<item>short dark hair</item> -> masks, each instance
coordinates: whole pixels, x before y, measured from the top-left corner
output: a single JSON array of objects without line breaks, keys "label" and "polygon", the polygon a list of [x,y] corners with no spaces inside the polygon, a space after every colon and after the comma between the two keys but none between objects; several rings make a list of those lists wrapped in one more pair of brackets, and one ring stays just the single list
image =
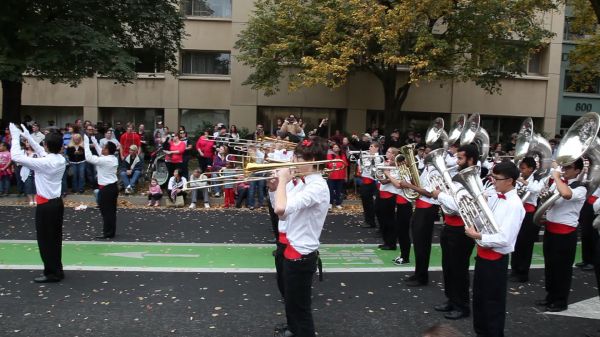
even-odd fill
[{"label": "short dark hair", "polygon": [[58,154],[61,150],[63,145],[63,138],[61,134],[59,133],[49,133],[45,136],[44,141],[49,152],[54,154]]},{"label": "short dark hair", "polygon": [[580,170],[580,171],[583,170],[584,164],[583,159],[581,158],[579,158],[572,164],[574,168]]},{"label": "short dark hair", "polygon": [[117,149],[116,144],[115,145],[112,141],[108,141],[105,146],[107,149],[110,155],[114,155],[116,153]]},{"label": "short dark hair", "polygon": [[325,160],[327,156],[328,149],[329,149],[327,141],[322,138],[315,136],[316,137],[311,137],[304,140],[297,145],[294,151],[295,157],[301,158],[306,161],[314,160],[316,161]]},{"label": "short dark hair", "polygon": [[478,163],[479,157],[479,151],[476,145],[472,144],[468,144],[459,147],[457,152],[464,152],[467,159],[472,159],[474,164]]},{"label": "short dark hair", "polygon": [[378,148],[382,145],[377,141],[372,141],[370,145],[372,145]]},{"label": "short dark hair", "polygon": [[526,166],[535,170],[537,167],[537,165],[535,159],[532,157],[526,157],[521,160],[520,165],[523,164],[527,165]]},{"label": "short dark hair", "polygon": [[514,163],[509,161],[504,161],[506,162],[501,162],[497,164],[493,167],[493,173],[496,174],[504,176],[505,178],[509,178],[513,179],[513,187],[516,183],[516,181],[519,177],[520,173],[517,167]]}]

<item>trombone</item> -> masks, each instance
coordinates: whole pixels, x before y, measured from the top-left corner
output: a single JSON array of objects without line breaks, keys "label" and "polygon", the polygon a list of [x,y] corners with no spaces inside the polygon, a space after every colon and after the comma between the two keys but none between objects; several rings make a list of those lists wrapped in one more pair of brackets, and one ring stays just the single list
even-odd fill
[{"label": "trombone", "polygon": [[[332,168],[322,168],[315,171],[325,175],[333,171],[345,169],[346,167],[344,161],[340,159],[334,159],[332,160],[327,160],[304,162],[282,163],[269,163],[265,164],[249,163],[242,169],[229,171],[233,174],[227,174],[227,172],[220,172],[221,176],[204,179],[202,185],[198,184],[198,181],[188,181],[183,187],[183,191],[221,186],[238,183],[251,182],[272,179],[276,170],[285,168],[292,169],[308,165],[317,167],[332,164]],[[301,177],[310,173],[303,173],[295,172],[294,177]]]}]

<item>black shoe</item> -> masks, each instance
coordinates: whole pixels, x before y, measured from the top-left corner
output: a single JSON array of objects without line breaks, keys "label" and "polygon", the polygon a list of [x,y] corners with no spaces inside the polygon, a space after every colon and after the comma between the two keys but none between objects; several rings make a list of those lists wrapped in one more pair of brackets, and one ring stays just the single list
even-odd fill
[{"label": "black shoe", "polygon": [[377,247],[380,249],[384,247],[386,247],[386,245],[384,244],[379,244]]},{"label": "black shoe", "polygon": [[426,280],[425,282],[421,281],[414,279],[416,280],[405,281],[405,285],[409,287],[414,287],[427,286],[428,284],[428,282]]},{"label": "black shoe", "polygon": [[362,228],[374,228],[377,226],[366,224],[359,226]]},{"label": "black shoe", "polygon": [[580,267],[581,270],[586,271],[592,271],[594,270],[594,266],[595,265],[591,264],[588,263]]},{"label": "black shoe", "polygon": [[396,250],[396,247],[394,247],[383,245],[383,246],[379,248],[382,250]]},{"label": "black shoe", "polygon": [[268,242],[266,243],[273,244],[274,244],[278,241],[275,239],[270,239],[266,241]]},{"label": "black shoe", "polygon": [[293,337],[294,335],[290,330],[286,329],[282,331],[277,331],[274,333],[274,337]]},{"label": "black shoe", "polygon": [[512,282],[521,283],[525,283],[529,281],[529,279],[527,276],[511,275],[510,274],[509,281]]},{"label": "black shoe", "polygon": [[434,310],[441,312],[449,312],[453,310],[453,306],[449,303],[447,302],[442,304],[434,306]]},{"label": "black shoe", "polygon": [[454,320],[462,319],[463,318],[469,317],[470,314],[467,312],[460,310],[453,310],[448,312],[443,316],[447,319]]},{"label": "black shoe", "polygon": [[559,312],[567,310],[568,306],[566,305],[564,305],[550,304],[546,306],[546,311],[549,312]]},{"label": "black shoe", "polygon": [[275,326],[274,329],[275,333],[278,333],[286,330],[290,330],[288,328],[288,325],[285,323],[283,323]]},{"label": "black shoe", "polygon": [[[34,278],[34,282],[39,283],[51,283],[60,282],[61,280],[61,278],[60,277],[48,275],[49,276],[42,276]],[[63,277],[64,279],[64,276]]]},{"label": "black shoe", "polygon": [[[404,279],[405,282],[417,280],[417,276],[413,274],[414,275],[409,276]],[[394,258],[394,260],[392,262],[396,260]]]},{"label": "black shoe", "polygon": [[544,306],[549,306],[551,303],[545,299],[540,299],[542,300],[537,300],[533,303],[537,306],[546,307]]},{"label": "black shoe", "polygon": [[115,237],[113,236],[99,235],[101,236],[96,236],[95,239],[111,239]]}]

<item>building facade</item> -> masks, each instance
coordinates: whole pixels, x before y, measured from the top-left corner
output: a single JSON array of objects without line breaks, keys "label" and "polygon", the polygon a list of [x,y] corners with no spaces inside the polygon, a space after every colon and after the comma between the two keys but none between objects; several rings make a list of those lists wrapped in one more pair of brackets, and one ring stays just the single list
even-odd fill
[{"label": "building facade", "polygon": [[346,85],[334,91],[320,86],[288,93],[285,78],[281,84],[281,91],[270,97],[241,84],[251,71],[236,60],[236,51],[233,47],[239,33],[245,26],[254,8],[251,0],[186,0],[184,4],[186,31],[188,35],[179,56],[181,72],[179,78],[161,71],[156,58],[150,54],[140,54],[139,77],[133,84],[123,85],[115,84],[111,79],[98,77],[86,79],[76,88],[28,78],[23,88],[23,115],[29,115],[43,126],[51,119],[61,126],[78,118],[115,123],[131,121],[151,125],[161,119],[172,129],[184,124],[188,130],[199,130],[212,123],[222,122],[253,130],[257,122],[263,123],[269,131],[277,119],[292,113],[303,118],[309,129],[316,126],[318,118],[329,117],[331,131],[338,129],[347,133],[360,133],[372,127],[381,127],[389,131],[394,128],[406,130],[425,130],[433,118],[444,117],[449,124],[461,114],[480,113],[483,117],[483,126],[490,133],[492,141],[505,138],[511,133],[516,132],[523,118],[533,116],[537,129],[552,134],[558,127],[557,117],[558,93],[562,84],[561,75],[562,40],[564,17],[562,13],[548,13],[543,17],[545,25],[556,34],[551,43],[528,61],[528,74],[520,78],[502,82],[502,95],[489,95],[472,83],[450,82],[421,83],[412,86],[401,113],[394,116],[385,116],[383,112],[383,91],[379,82],[370,74],[358,73],[349,78]]}]

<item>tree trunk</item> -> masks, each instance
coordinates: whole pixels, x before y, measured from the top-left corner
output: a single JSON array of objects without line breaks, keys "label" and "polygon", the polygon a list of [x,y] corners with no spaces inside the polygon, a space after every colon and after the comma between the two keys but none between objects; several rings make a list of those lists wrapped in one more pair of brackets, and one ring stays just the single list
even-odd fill
[{"label": "tree trunk", "polygon": [[599,24],[600,22],[600,1],[596,0],[590,0],[590,3],[596,16],[596,20]]},{"label": "tree trunk", "polygon": [[22,82],[15,82],[7,80],[2,80],[2,118],[3,124],[7,124],[10,122],[17,123],[21,123],[21,104],[22,86]]},{"label": "tree trunk", "polygon": [[382,79],[381,78],[384,92],[384,116],[386,133],[395,128],[400,128],[402,123],[401,108],[407,97],[411,84],[407,82],[399,87],[397,83],[397,71],[395,68],[384,71],[385,73]]}]

